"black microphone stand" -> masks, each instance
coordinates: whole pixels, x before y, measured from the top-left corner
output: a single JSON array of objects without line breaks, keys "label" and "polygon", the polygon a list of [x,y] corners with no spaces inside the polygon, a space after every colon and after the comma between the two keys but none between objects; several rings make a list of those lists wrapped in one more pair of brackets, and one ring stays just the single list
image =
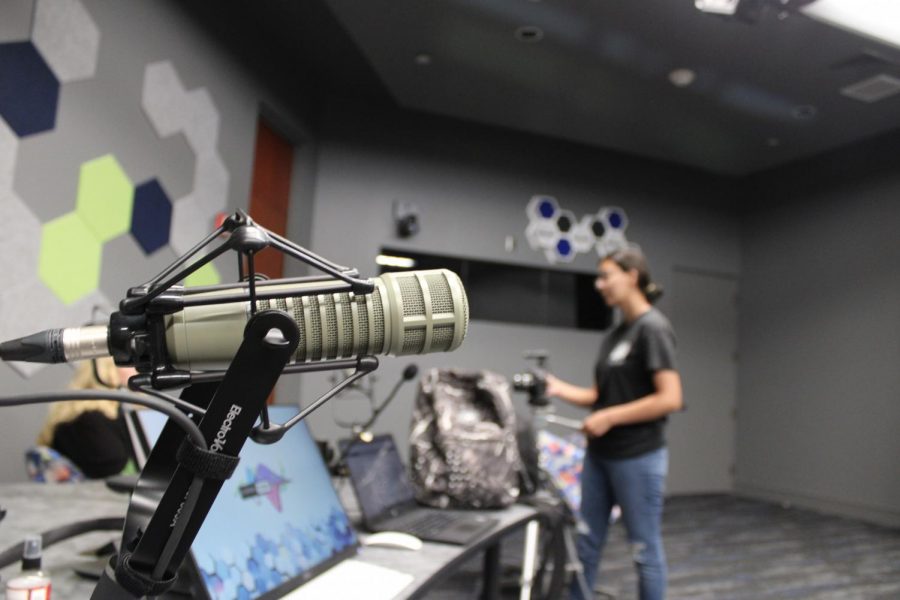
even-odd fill
[{"label": "black microphone stand", "polygon": [[[145,285],[132,289],[110,321],[110,349],[118,364],[135,364],[139,373],[129,380],[129,386],[174,403],[197,422],[207,446],[186,440],[182,429],[169,420],[151,453],[133,492],[123,528],[121,552],[109,562],[91,598],[95,600],[154,597],[169,589],[223,483],[236,468],[238,454],[249,436],[259,443],[275,443],[290,428],[343,389],[378,367],[378,360],[372,356],[289,365],[301,337],[296,323],[282,310],[256,310],[258,299],[340,292],[371,293],[374,285],[357,277],[357,272],[330,262],[254,224],[246,214],[238,210],[214,232]],[[251,313],[241,344],[226,371],[190,372],[176,369],[167,357],[163,316],[190,306],[249,300]],[[283,425],[270,422],[265,402],[281,374],[350,368],[355,371]],[[321,270],[330,276],[256,282],[253,254],[270,246]],[[189,290],[173,290],[174,285],[230,248],[239,253],[239,274],[247,283],[235,291],[234,286],[206,286]],[[271,285],[300,281],[311,284],[302,292],[266,289]],[[225,242],[194,262],[188,261],[224,233],[230,234]],[[178,400],[158,390],[189,386]],[[213,299],[197,296],[210,291],[222,292]],[[263,424],[254,428],[258,416]]]},{"label": "black microphone stand", "polygon": [[410,364],[405,368],[401,378],[394,386],[385,399],[379,406],[375,407],[371,416],[364,424],[353,426],[353,435],[349,442],[341,450],[333,468],[343,471],[343,467],[346,456],[352,447],[359,441],[370,441],[363,438],[380,415],[392,401],[401,387],[405,382],[415,378],[418,372],[418,367],[414,364]]}]

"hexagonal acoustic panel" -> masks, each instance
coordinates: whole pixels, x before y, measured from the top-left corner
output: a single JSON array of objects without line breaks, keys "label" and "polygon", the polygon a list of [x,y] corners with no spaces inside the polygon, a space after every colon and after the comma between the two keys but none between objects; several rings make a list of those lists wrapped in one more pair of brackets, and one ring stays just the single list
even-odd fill
[{"label": "hexagonal acoustic panel", "polygon": [[50,67],[61,82],[69,82],[92,77],[95,73],[100,36],[98,28],[79,0],[38,0],[35,10],[32,39]]},{"label": "hexagonal acoustic panel", "polygon": [[628,242],[625,235],[625,231],[628,225],[628,219],[624,210],[617,207],[603,207],[596,215],[596,223],[603,224],[602,228],[604,232],[602,236],[597,237],[595,247],[597,254],[602,257],[607,255],[620,248],[627,246]]},{"label": "hexagonal acoustic panel", "polygon": [[134,189],[132,183],[114,156],[107,155],[85,163],[81,166],[76,203],[76,212],[80,215],[84,222],[94,233],[98,242],[103,243],[130,230],[133,204]]},{"label": "hexagonal acoustic panel", "polygon": [[59,82],[31,41],[0,44],[0,114],[19,138],[53,129],[55,125],[59,94]]},{"label": "hexagonal acoustic panel", "polygon": [[213,285],[220,283],[221,278],[214,264],[208,263],[187,277],[184,282],[184,285],[188,287],[195,286]]},{"label": "hexagonal acoustic panel", "polygon": [[64,304],[70,304],[95,290],[99,284],[101,261],[101,243],[91,229],[77,212],[72,212],[44,224],[42,233],[38,272],[40,278]]},{"label": "hexagonal acoustic panel", "polygon": [[530,198],[525,210],[529,221],[525,231],[526,238],[533,250],[542,250],[550,263],[563,262],[571,262],[577,254],[590,252],[593,248],[599,256],[605,256],[614,250],[628,245],[625,233],[628,222],[625,211],[618,207],[603,207],[597,214],[584,215],[579,222],[572,211],[560,208],[556,197],[537,195]]},{"label": "hexagonal acoustic panel", "polygon": [[[207,223],[213,214],[225,208],[229,184],[229,173],[216,149],[219,126],[219,114],[208,92],[203,88],[187,91],[170,61],[161,61],[147,65],[145,70],[141,104],[145,113],[160,137],[167,137],[182,132],[196,155],[194,178],[193,200],[204,213]],[[176,199],[176,205],[183,200]]]},{"label": "hexagonal acoustic panel", "polygon": [[[0,269],[3,274],[4,288],[9,288],[27,280],[37,278],[36,267],[39,254],[42,225],[21,199],[10,189],[0,188],[0,222],[5,224],[0,230]],[[0,321],[6,317],[0,311]]]},{"label": "hexagonal acoustic panel", "polygon": [[172,214],[172,205],[168,196],[156,178],[139,185],[135,189],[131,228],[131,233],[146,254],[150,254],[168,243]]},{"label": "hexagonal acoustic panel", "polygon": [[[30,169],[40,152],[22,156],[22,148],[48,138],[57,143],[57,132],[24,142],[23,137],[54,130],[59,124],[57,115],[61,84],[96,76],[101,32],[80,0],[27,0],[28,6],[16,23],[0,22],[0,132],[0,214],[17,225],[0,234],[4,247],[16,249],[0,256],[0,266],[15,279],[0,292],[1,339],[21,336],[47,326],[46,320],[52,315],[52,327],[82,323],[95,306],[111,307],[99,287],[107,273],[120,265],[103,265],[104,244],[126,244],[137,266],[142,251],[148,265],[169,264],[169,250],[179,254],[192,247],[209,228],[216,214],[226,208],[230,174],[217,149],[220,121],[214,100],[206,88],[184,89],[173,65],[166,61],[146,65],[141,105],[160,138],[180,133],[196,159],[184,175],[193,171],[193,189],[175,202],[161,185],[169,172],[154,172],[136,188],[114,155],[106,155],[79,165],[77,191],[72,180],[60,198],[76,195],[74,211],[59,217],[56,209],[41,216],[33,208],[34,198],[16,193],[14,182],[25,161]],[[210,263],[186,279],[185,285],[209,285],[222,281],[216,266]],[[112,151],[103,147],[81,152],[69,169],[89,157]],[[42,364],[10,365],[25,377],[38,371]],[[116,282],[131,275],[115,275]]]},{"label": "hexagonal acoustic panel", "polygon": [[2,118],[0,118],[0,193],[5,190],[12,190],[13,178],[14,171],[18,146],[18,139]]}]

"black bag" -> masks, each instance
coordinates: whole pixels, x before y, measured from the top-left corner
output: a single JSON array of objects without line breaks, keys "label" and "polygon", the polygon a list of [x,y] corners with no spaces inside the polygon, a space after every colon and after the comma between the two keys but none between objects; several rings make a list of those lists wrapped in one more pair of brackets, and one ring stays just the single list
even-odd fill
[{"label": "black bag", "polygon": [[414,408],[410,436],[410,458],[412,477],[419,501],[440,508],[496,508],[511,505],[519,497],[519,474],[521,463],[516,436],[516,419],[507,378],[489,371],[467,371],[452,369],[432,369],[421,379],[418,396]]}]

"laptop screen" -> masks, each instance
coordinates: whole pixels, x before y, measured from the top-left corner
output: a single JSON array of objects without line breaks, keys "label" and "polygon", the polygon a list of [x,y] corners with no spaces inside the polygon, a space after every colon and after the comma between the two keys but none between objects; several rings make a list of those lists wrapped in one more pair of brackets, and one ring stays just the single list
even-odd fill
[{"label": "laptop screen", "polygon": [[398,507],[415,503],[414,491],[391,435],[378,435],[370,442],[355,441],[347,450],[345,458],[350,477],[364,517],[367,522],[374,522],[386,517],[399,515]]},{"label": "laptop screen", "polygon": [[[241,451],[240,463],[231,478],[225,481],[192,546],[192,555],[210,599],[262,599],[277,598],[344,558],[354,554],[358,545],[356,535],[332,485],[329,474],[305,423],[301,422],[288,431],[280,441],[271,445],[260,445],[248,440]],[[155,411],[143,410],[135,412],[143,434],[151,445],[159,435],[167,417]],[[268,410],[273,421],[283,423],[298,413],[297,407],[271,406]]]}]

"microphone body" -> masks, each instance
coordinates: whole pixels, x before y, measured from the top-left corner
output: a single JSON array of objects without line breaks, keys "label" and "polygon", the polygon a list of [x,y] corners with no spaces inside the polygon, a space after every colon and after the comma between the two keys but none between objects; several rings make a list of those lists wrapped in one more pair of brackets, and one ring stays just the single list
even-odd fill
[{"label": "microphone body", "polygon": [[[299,325],[300,341],[292,362],[312,362],[369,355],[403,355],[452,351],[462,343],[468,327],[468,303],[460,278],[448,269],[387,273],[372,279],[376,289],[370,294],[355,294],[351,292],[313,293],[322,289],[322,282],[297,282],[266,285],[265,290],[289,295],[283,298],[257,299],[256,310],[278,309],[286,313]],[[220,365],[232,359],[243,338],[244,328],[252,313],[249,301],[187,306],[176,313],[149,317],[163,319],[166,357],[173,366],[189,370]],[[49,330],[0,344],[0,359],[34,362],[59,362],[89,359],[112,355],[123,365],[120,339],[135,333],[114,331],[112,327],[92,326],[88,327]],[[232,288],[191,294],[192,304],[232,294]]]}]

